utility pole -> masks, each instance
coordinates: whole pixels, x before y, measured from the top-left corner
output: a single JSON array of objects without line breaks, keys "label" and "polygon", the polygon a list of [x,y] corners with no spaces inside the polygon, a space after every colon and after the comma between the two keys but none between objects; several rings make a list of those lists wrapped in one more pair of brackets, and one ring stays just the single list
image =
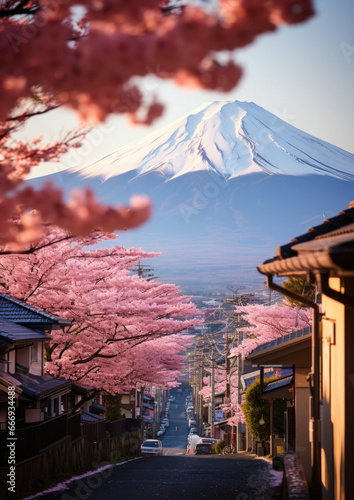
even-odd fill
[{"label": "utility pole", "polygon": [[211,437],[214,438],[214,432],[215,412],[215,348],[213,343],[212,348],[212,362],[211,383],[211,392],[212,390],[211,399]]},{"label": "utility pole", "polygon": [[[241,393],[242,389],[241,380],[241,376],[243,372],[243,366],[242,357],[241,353],[238,357],[238,404],[241,405],[242,400]],[[242,423],[238,422],[237,427],[237,452],[242,451],[242,438],[241,427]]]},{"label": "utility pole", "polygon": [[[230,374],[229,343],[230,339],[229,338],[229,323],[227,322],[225,326],[225,375],[226,383],[225,398],[225,402],[226,404],[230,404]],[[228,446],[230,443],[230,437],[229,426],[227,426],[227,437],[226,441]],[[228,418],[229,412],[228,410],[226,413],[225,411],[225,418]]]},{"label": "utility pole", "polygon": [[157,278],[154,274],[154,269],[148,265],[144,265],[139,261],[138,263],[130,268],[130,271],[142,278],[147,279],[145,280],[150,281]]}]

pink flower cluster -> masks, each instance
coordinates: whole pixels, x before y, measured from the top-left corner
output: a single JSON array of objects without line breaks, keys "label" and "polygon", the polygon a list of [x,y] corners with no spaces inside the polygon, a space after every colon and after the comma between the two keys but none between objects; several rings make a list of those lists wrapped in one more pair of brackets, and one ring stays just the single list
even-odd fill
[{"label": "pink flower cluster", "polygon": [[17,123],[26,123],[26,112],[19,118],[14,111],[22,108],[40,92],[45,97],[48,110],[53,103],[75,109],[82,120],[92,123],[102,121],[110,114],[118,113],[126,115],[132,123],[150,124],[163,113],[163,105],[154,97],[147,100],[135,79],[153,74],[162,79],[170,79],[183,86],[229,91],[238,83],[242,72],[231,56],[228,64],[220,64],[216,53],[235,50],[250,43],[260,34],[272,31],[280,24],[302,22],[314,15],[311,0],[220,0],[219,9],[212,13],[188,5],[177,14],[166,15],[159,0],[25,0],[9,0],[0,3],[0,88],[2,98],[0,102],[0,138],[4,152],[1,157],[0,187],[0,202],[2,213],[0,232],[3,241],[13,242],[18,248],[37,234],[38,228],[29,230],[24,220],[23,234],[15,233],[6,220],[16,212],[19,203],[24,203],[24,209],[42,209],[46,204],[48,213],[58,212],[52,222],[73,229],[79,233],[99,227],[105,230],[133,227],[147,220],[151,207],[145,202],[137,206],[115,209],[100,206],[90,193],[76,196],[67,207],[57,191],[52,201],[53,189],[49,187],[37,194],[27,189],[19,195],[11,191],[21,182],[32,167],[40,162],[58,159],[69,147],[75,147],[75,141],[38,146],[9,141]]},{"label": "pink flower cluster", "polygon": [[237,313],[242,314],[246,325],[239,330],[243,335],[243,340],[238,347],[231,349],[231,354],[237,355],[241,354],[244,358],[257,347],[262,344],[293,332],[307,327],[311,325],[312,317],[311,309],[299,308],[285,303],[279,303],[269,306],[251,304],[246,306],[238,306],[235,308]]},{"label": "pink flower cluster", "polygon": [[145,279],[130,273],[130,268],[141,259],[154,257],[158,255],[133,248],[127,249],[117,245],[110,248],[90,248],[103,240],[116,239],[116,235],[97,232],[83,238],[74,238],[57,228],[48,227],[37,251],[24,255],[3,255],[0,264],[0,273],[10,295],[48,312],[72,320],[72,327],[53,331],[50,343],[47,347],[47,371],[53,375],[71,379],[113,393],[129,390],[139,383],[144,385],[155,384],[165,387],[171,387],[180,373],[185,351],[191,344],[191,337],[183,332],[201,321],[196,318],[197,310],[188,296],[183,296],[175,285]]}]

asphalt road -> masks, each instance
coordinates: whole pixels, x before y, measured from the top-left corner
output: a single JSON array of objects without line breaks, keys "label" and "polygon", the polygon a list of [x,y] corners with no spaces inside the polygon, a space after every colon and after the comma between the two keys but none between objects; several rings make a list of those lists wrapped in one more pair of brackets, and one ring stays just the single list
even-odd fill
[{"label": "asphalt road", "polygon": [[[185,400],[187,393],[183,391],[182,393],[175,389],[170,392],[176,397],[175,401],[170,403],[169,418],[170,425],[165,434],[160,438],[163,444],[164,450],[164,456],[186,455],[187,440],[187,436],[189,432],[189,429],[185,411]],[[175,430],[177,426],[178,430]]]},{"label": "asphalt road", "polygon": [[185,393],[178,393],[179,397],[170,406],[170,426],[163,438],[164,456],[154,456],[142,457],[98,471],[93,474],[73,480],[62,489],[40,494],[39,500],[87,500],[108,500],[112,499],[123,500],[179,500],[183,499],[238,500],[271,500],[272,490],[269,485],[269,464],[262,460],[257,460],[250,456],[238,455],[209,455],[187,456],[186,451],[188,428],[184,410]]}]

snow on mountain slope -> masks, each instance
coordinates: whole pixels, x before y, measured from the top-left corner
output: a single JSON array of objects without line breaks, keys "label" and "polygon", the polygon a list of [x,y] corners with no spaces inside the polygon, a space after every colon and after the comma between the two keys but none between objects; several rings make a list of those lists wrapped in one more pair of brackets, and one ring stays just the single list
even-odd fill
[{"label": "snow on mountain slope", "polygon": [[[246,282],[260,283],[261,278],[255,267],[274,254],[275,248],[346,208],[354,197],[354,155],[299,130],[253,103],[235,102],[208,103],[164,128],[135,143],[119,149],[97,161],[69,171],[62,172],[54,178],[55,184],[62,186],[66,193],[75,188],[91,187],[101,201],[114,205],[128,202],[132,194],[146,193],[153,201],[154,209],[152,218],[139,229],[119,233],[119,242],[124,246],[142,247],[145,251],[162,251],[162,256],[152,263],[161,279],[179,284],[186,291],[195,290],[196,285],[213,290],[219,283],[220,288]],[[38,186],[45,178],[28,181]]]},{"label": "snow on mountain slope", "polygon": [[327,175],[345,180],[354,181],[354,155],[299,130],[253,103],[236,102],[214,102],[205,104],[190,114],[141,140],[120,149],[95,162],[73,169],[83,178],[99,176],[105,180],[109,178],[132,172],[132,179],[153,172],[161,176],[168,181],[192,172],[213,172],[227,180],[252,173],[259,172],[296,176],[311,175]]}]

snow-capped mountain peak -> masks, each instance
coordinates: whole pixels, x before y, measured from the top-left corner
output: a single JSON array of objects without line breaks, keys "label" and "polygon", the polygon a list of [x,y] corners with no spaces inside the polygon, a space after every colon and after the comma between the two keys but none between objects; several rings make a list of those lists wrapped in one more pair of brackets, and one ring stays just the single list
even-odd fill
[{"label": "snow-capped mountain peak", "polygon": [[346,180],[354,180],[354,155],[301,131],[253,103],[235,101],[231,102],[213,102],[205,104],[194,111],[160,130],[135,143],[118,149],[100,160],[74,169],[83,178],[100,176],[103,180],[131,172],[134,178],[154,172],[168,181],[192,172],[206,171],[215,173],[226,180],[257,172],[295,176],[312,175],[327,175]]}]

